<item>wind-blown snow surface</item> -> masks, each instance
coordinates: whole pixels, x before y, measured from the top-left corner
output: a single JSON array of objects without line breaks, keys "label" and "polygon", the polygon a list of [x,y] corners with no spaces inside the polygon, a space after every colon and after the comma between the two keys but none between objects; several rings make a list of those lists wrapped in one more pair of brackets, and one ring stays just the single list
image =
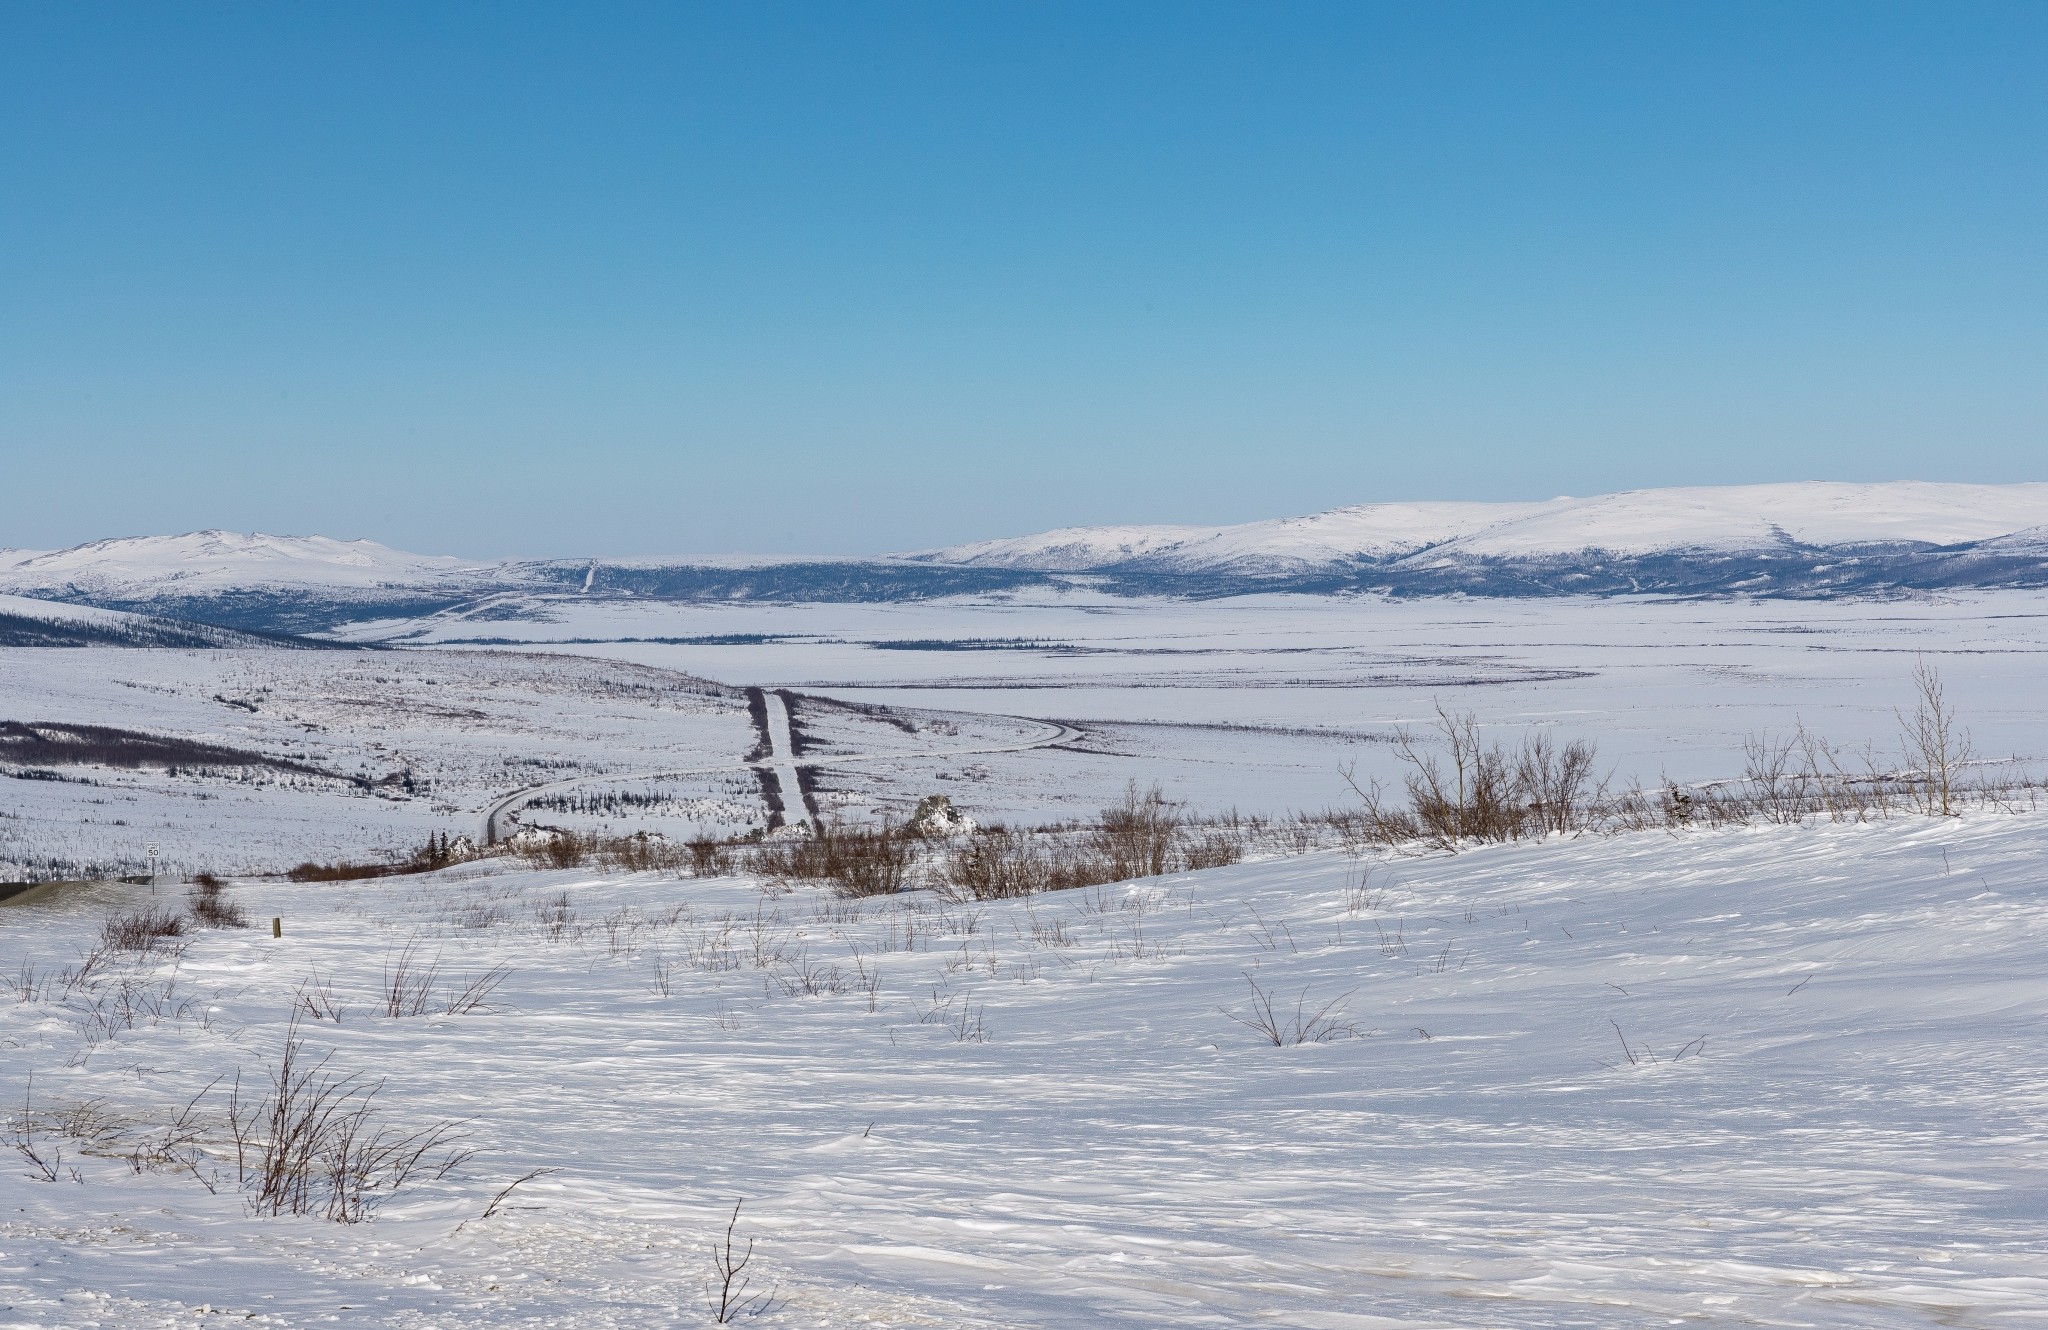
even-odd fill
[{"label": "wind-blown snow surface", "polygon": [[1821,547],[1897,544],[1944,546],[1987,540],[2048,523],[2048,484],[1977,485],[1913,482],[1872,484],[1808,483],[1645,490],[1537,503],[1420,503],[1359,505],[1305,517],[1210,528],[1184,526],[1068,528],[1039,535],[969,544],[907,556],[938,563],[1074,572],[1135,565],[1156,571],[1286,573],[1427,553],[1430,558],[1541,558],[1593,551],[1626,556],[1685,550],[1726,551],[1768,549],[1792,543]]},{"label": "wind-blown snow surface", "polygon": [[[2038,1324],[2048,1300],[2048,1041],[2040,958],[2048,944],[2048,825],[2032,815],[1957,820],[1781,827],[1521,845],[1383,866],[1361,896],[1344,859],[1314,856],[972,908],[912,897],[857,906],[735,883],[464,872],[353,887],[237,886],[233,895],[286,930],[205,933],[158,971],[208,1017],[147,1022],[89,1045],[79,1001],[0,1005],[0,1102],[57,1108],[91,1100],[138,1132],[238,1066],[246,1087],[277,1049],[296,985],[319,972],[352,1006],[309,1036],[337,1070],[375,1074],[394,1126],[461,1117],[479,1155],[452,1179],[400,1194],[367,1226],[248,1217],[211,1127],[219,1188],[67,1149],[81,1181],[34,1182],[19,1159],[0,1161],[0,1326],[184,1325],[197,1309],[253,1326],[638,1327],[705,1324],[705,1247],[739,1197],[760,1283],[788,1301],[758,1324],[796,1326],[1870,1326]],[[389,1019],[370,1010],[382,966],[415,937],[453,972],[514,967],[490,1014]],[[109,901],[0,908],[0,967],[68,961]],[[1356,1038],[1277,1048],[1243,1025],[1256,982],[1288,1018],[1336,999]],[[565,891],[577,922],[551,942],[534,909]],[[496,1216],[480,1215],[507,1181],[545,1166]]]}]

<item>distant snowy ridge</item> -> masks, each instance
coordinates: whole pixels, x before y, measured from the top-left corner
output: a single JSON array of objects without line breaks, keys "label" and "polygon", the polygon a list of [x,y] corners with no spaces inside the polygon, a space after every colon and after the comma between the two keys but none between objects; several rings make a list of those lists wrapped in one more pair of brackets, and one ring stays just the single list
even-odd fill
[{"label": "distant snowy ridge", "polygon": [[1981,485],[1915,482],[1815,483],[1649,490],[1525,503],[1394,503],[1351,506],[1303,517],[1221,526],[1103,526],[869,558],[832,557],[543,559],[490,563],[402,552],[369,541],[220,532],[104,540],[57,552],[0,552],[0,593],[138,611],[265,633],[316,634],[368,620],[545,618],[563,597],[691,602],[873,603],[1044,592],[1209,597],[1258,593],[1525,596],[1638,595],[1829,597],[2048,586],[2048,483]]},{"label": "distant snowy ridge", "polygon": [[166,590],[185,595],[217,591],[291,587],[364,588],[425,585],[459,580],[490,572],[492,567],[450,557],[407,554],[370,541],[238,533],[210,530],[179,535],[105,539],[50,553],[14,552],[27,556],[10,563],[0,554],[0,581],[5,590],[21,593],[73,592],[141,599]]},{"label": "distant snowy ridge", "polygon": [[316,646],[321,644],[172,618],[0,594],[0,647],[62,647],[101,646],[193,648]]},{"label": "distant snowy ridge", "polygon": [[1536,503],[1419,503],[1356,505],[1311,516],[1218,527],[1122,526],[1075,528],[912,553],[904,558],[936,564],[1068,572],[1116,570],[1193,574],[1284,575],[1358,564],[1418,560],[1438,565],[1470,560],[1552,559],[1581,554],[1638,557],[1686,551],[1728,553],[1798,547],[1912,546],[1933,549],[1997,540],[2048,542],[2048,483],[1977,485],[1918,482],[1864,484],[1810,483],[1644,490]]}]

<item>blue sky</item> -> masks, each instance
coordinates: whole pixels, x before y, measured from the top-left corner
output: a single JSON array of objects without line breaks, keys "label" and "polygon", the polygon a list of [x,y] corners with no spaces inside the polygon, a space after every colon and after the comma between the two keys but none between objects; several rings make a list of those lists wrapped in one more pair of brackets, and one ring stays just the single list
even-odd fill
[{"label": "blue sky", "polygon": [[683,4],[11,5],[0,10],[0,527],[0,545],[47,548],[110,535],[220,527],[367,537],[426,551],[479,555],[881,551],[1086,522],[1247,520],[1392,498],[1536,498],[1656,485],[1803,479],[2048,479],[2048,5],[1862,3],[1845,4]]}]

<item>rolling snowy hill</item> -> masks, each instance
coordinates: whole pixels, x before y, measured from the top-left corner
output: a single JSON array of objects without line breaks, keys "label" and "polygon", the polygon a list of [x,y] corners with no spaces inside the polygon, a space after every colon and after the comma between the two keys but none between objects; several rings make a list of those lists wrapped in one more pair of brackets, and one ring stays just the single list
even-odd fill
[{"label": "rolling snowy hill", "polygon": [[489,568],[450,557],[409,554],[366,540],[342,541],[323,536],[295,537],[208,530],[181,535],[106,539],[50,553],[8,552],[26,556],[10,564],[0,555],[0,574],[8,590],[24,594],[59,591],[133,599],[157,595],[291,587],[344,588],[421,587],[461,582]]},{"label": "rolling snowy hill", "polygon": [[1358,505],[1312,516],[1210,528],[1183,526],[1119,526],[1064,529],[1028,537],[982,542],[905,556],[930,563],[1071,572],[1120,569],[1181,573],[1220,572],[1257,576],[1334,569],[1365,561],[1511,559],[1545,559],[1584,554],[1637,557],[1693,551],[1731,552],[1876,546],[1944,548],[2001,538],[2048,523],[2048,484],[1973,485],[1902,482],[1883,484],[1814,483],[1632,491],[1583,499],[1564,497],[1541,503],[1423,503]]},{"label": "rolling snowy hill", "polygon": [[0,593],[149,613],[265,632],[301,633],[367,615],[427,613],[501,588],[506,578],[501,566],[394,550],[371,541],[206,531],[177,535],[105,539],[54,552],[13,551],[0,556]]},{"label": "rolling snowy hill", "polygon": [[271,634],[256,634],[197,622],[0,594],[0,647],[76,647],[93,645],[213,649],[285,646],[309,647],[330,645]]}]

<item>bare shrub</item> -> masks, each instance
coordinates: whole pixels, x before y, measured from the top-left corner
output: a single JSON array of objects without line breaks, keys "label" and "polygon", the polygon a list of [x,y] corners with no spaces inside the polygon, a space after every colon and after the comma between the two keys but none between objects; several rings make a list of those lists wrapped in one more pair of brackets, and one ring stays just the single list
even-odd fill
[{"label": "bare shrub", "polygon": [[307,883],[360,880],[390,876],[399,871],[395,865],[349,861],[338,861],[326,864],[306,861],[286,871],[287,879],[295,883]]},{"label": "bare shrub", "polygon": [[[53,1182],[61,1178],[64,1169],[61,1145],[44,1135],[39,1137],[39,1120],[32,1103],[32,1075],[25,1090],[21,1114],[9,1120],[8,1129],[10,1144],[32,1170],[31,1176],[38,1180]],[[70,1175],[76,1180],[80,1180],[74,1168]]]},{"label": "bare shrub", "polygon": [[534,837],[520,846],[519,853],[537,868],[564,869],[584,866],[590,861],[594,838],[579,836],[573,833],[557,831],[550,834]]},{"label": "bare shrub", "polygon": [[187,912],[200,926],[216,928],[243,928],[248,926],[246,911],[225,894],[224,884],[211,874],[201,874],[194,879],[192,890],[187,894]]},{"label": "bare shrub", "polygon": [[420,1016],[429,1009],[438,973],[438,961],[422,961],[417,944],[409,942],[385,962],[380,990],[386,1017],[398,1018]]},{"label": "bare shrub", "polygon": [[347,1003],[333,989],[330,981],[316,972],[308,979],[302,982],[295,994],[295,1009],[310,1019],[340,1022],[347,1009]]},{"label": "bare shrub", "polygon": [[567,893],[562,891],[535,909],[536,922],[543,936],[552,941],[558,942],[571,935],[575,927],[576,916]]},{"label": "bare shrub", "polygon": [[49,1001],[58,985],[58,979],[45,971],[39,970],[31,960],[23,957],[13,975],[0,975],[0,989],[5,989],[18,1003],[33,1003]]},{"label": "bare shrub", "polygon": [[1745,762],[1744,783],[1737,788],[1736,797],[1748,797],[1750,807],[1736,811],[1736,820],[1758,819],[1775,824],[1798,825],[1811,810],[1813,790],[1807,767],[1797,760],[1799,749],[1797,738],[1774,738],[1766,733],[1747,736],[1743,746]]},{"label": "bare shrub", "polygon": [[689,867],[692,876],[701,878],[729,875],[733,870],[733,856],[729,847],[708,838],[699,837],[687,843],[690,860]]},{"label": "bare shrub", "polygon": [[1057,949],[1073,946],[1076,940],[1063,917],[1056,916],[1049,920],[1042,919],[1027,908],[1027,917],[1030,936],[1034,945],[1042,948]]},{"label": "bare shrub", "polygon": [[238,1076],[230,1097],[229,1122],[236,1150],[238,1180],[250,1193],[250,1208],[258,1215],[320,1215],[335,1222],[352,1223],[368,1220],[377,1205],[415,1178],[442,1178],[471,1156],[460,1147],[459,1124],[444,1121],[411,1131],[382,1127],[376,1100],[385,1084],[327,1070],[331,1054],[314,1058],[306,1051],[296,1012],[289,1022],[279,1061],[268,1073],[269,1090],[257,1104],[243,1106]]},{"label": "bare shrub", "polygon": [[1242,837],[1227,830],[1210,830],[1184,836],[1177,855],[1179,868],[1191,871],[1234,865],[1242,860],[1245,847]]},{"label": "bare shrub", "polygon": [[296,883],[362,880],[435,871],[474,856],[475,852],[466,839],[453,841],[444,833],[428,835],[423,843],[404,853],[393,852],[392,857],[380,862],[340,860],[324,864],[308,860],[286,871],[287,878]]},{"label": "bare shrub", "polygon": [[1438,703],[1433,730],[1442,755],[1406,727],[1396,731],[1394,749],[1407,771],[1402,780],[1403,806],[1377,781],[1360,785],[1353,766],[1342,773],[1363,806],[1357,822],[1343,827],[1345,843],[1355,852],[1366,844],[1391,845],[1421,840],[1452,851],[1467,841],[1502,842],[1533,835],[1580,832],[1595,823],[1600,792],[1594,784],[1596,749],[1589,741],[1573,740],[1560,747],[1541,730],[1526,736],[1517,751],[1483,741],[1475,715],[1450,712]]},{"label": "bare shrub", "polygon": [[1352,992],[1347,992],[1311,1011],[1307,1006],[1306,989],[1298,996],[1296,1006],[1291,1012],[1282,1004],[1276,1005],[1272,995],[1247,973],[1244,977],[1252,992],[1252,1003],[1247,1015],[1224,1011],[1230,1019],[1255,1031],[1274,1046],[1291,1046],[1309,1043],[1321,1043],[1357,1036],[1360,1032],[1356,1026],[1342,1018],[1342,1009]]},{"label": "bare shrub", "polygon": [[710,1292],[715,1296],[715,1324],[729,1324],[742,1315],[752,1317],[773,1310],[776,1304],[772,1292],[750,1295],[751,1277],[745,1273],[751,1262],[755,1243],[750,1236],[742,1250],[735,1242],[736,1227],[743,1201],[736,1201],[722,1244],[713,1244],[711,1250],[712,1276]]},{"label": "bare shrub", "polygon": [[1135,780],[1128,783],[1123,800],[1117,805],[1104,809],[1094,839],[1097,851],[1107,863],[1110,881],[1163,874],[1167,871],[1180,820],[1180,805],[1168,801],[1158,784],[1141,793]]},{"label": "bare shrub", "polygon": [[915,836],[886,825],[872,831],[827,828],[816,838],[826,853],[826,877],[841,895],[851,897],[870,897],[901,892],[915,853]]},{"label": "bare shrub", "polygon": [[720,919],[716,928],[707,925],[699,926],[682,938],[684,963],[692,968],[709,972],[723,972],[743,968],[744,960],[734,939],[735,923],[729,914]]},{"label": "bare shrub", "polygon": [[1376,910],[1385,902],[1386,892],[1374,884],[1372,864],[1360,862],[1354,871],[1347,874],[1344,890],[1344,901],[1347,914],[1354,916]]},{"label": "bare shrub", "polygon": [[978,832],[950,850],[942,873],[949,894],[962,899],[995,900],[1025,896],[1048,889],[1053,876],[1049,855],[1026,834],[1002,827]]},{"label": "bare shrub", "polygon": [[853,986],[838,967],[829,965],[806,964],[784,973],[774,974],[773,980],[785,996],[815,996],[844,994]]},{"label": "bare shrub", "polygon": [[[481,1220],[495,1217],[506,1205],[515,1190],[527,1183],[552,1174],[562,1171],[560,1167],[541,1167],[533,1170],[515,1179],[495,1194],[480,1215]],[[537,1207],[511,1207],[515,1208],[539,1208]]]},{"label": "bare shrub", "polygon": [[161,949],[173,939],[183,936],[186,930],[183,918],[174,912],[152,906],[129,912],[111,915],[102,924],[101,943],[108,952],[147,953]]},{"label": "bare shrub", "polygon": [[1946,701],[1944,684],[1937,669],[1922,658],[1916,664],[1912,677],[1917,702],[1912,715],[1898,713],[1907,768],[1906,778],[1920,811],[1930,816],[1951,817],[1958,813],[1961,773],[1974,757],[1971,734],[1959,725],[1954,708]]},{"label": "bare shrub", "polygon": [[1558,749],[1547,732],[1537,731],[1526,738],[1515,760],[1514,781],[1517,794],[1525,803],[1528,817],[1542,831],[1571,834],[1586,825],[1586,802],[1593,782],[1596,747],[1589,741],[1573,740]]},{"label": "bare shrub", "polygon": [[181,991],[176,977],[161,980],[132,975],[123,975],[111,980],[78,985],[78,995],[68,1005],[89,1044],[104,1042],[127,1030],[193,1022],[206,1029],[211,1024],[207,1003]]},{"label": "bare shrub", "polygon": [[1075,831],[1015,829],[997,826],[977,832],[950,848],[940,875],[940,891],[956,900],[994,900],[1103,884],[1128,877],[1121,865],[1104,852],[1100,828]]},{"label": "bare shrub", "polygon": [[753,868],[766,876],[829,881],[840,895],[857,898],[894,894],[901,891],[916,859],[920,838],[910,831],[885,824],[875,829],[827,823],[812,835],[764,844],[753,852]]},{"label": "bare shrub", "polygon": [[444,1014],[457,1015],[475,1014],[496,1010],[490,1000],[496,990],[512,973],[509,966],[499,965],[481,973],[463,979],[459,988],[451,988],[441,1004]]},{"label": "bare shrub", "polygon": [[[1397,732],[1394,750],[1406,769],[1399,792],[1359,778],[1354,765],[1341,773],[1360,803],[1348,816],[1325,819],[1349,852],[1419,844],[1454,850],[1462,843],[1561,832],[1704,828],[1755,823],[1796,824],[1813,817],[1860,823],[1908,808],[1935,817],[1956,816],[1967,803],[2018,808],[2016,793],[2040,788],[2016,760],[1998,780],[1981,774],[1966,783],[1966,772],[1984,770],[1934,667],[1921,659],[1912,675],[1917,702],[1912,714],[1898,713],[1904,768],[1887,768],[1872,746],[1843,751],[1800,724],[1790,735],[1752,734],[1744,742],[1740,777],[1686,785],[1667,779],[1647,790],[1637,783],[1615,793],[1595,778],[1593,745],[1576,741],[1559,748],[1540,732],[1525,739],[1518,753],[1482,743],[1474,716],[1437,709],[1434,748],[1405,731]],[[1271,842],[1271,832],[1253,822],[1252,832]]]},{"label": "bare shrub", "polygon": [[423,961],[416,943],[408,943],[392,958],[386,960],[381,989],[386,1016],[397,1018],[420,1016],[435,1010],[451,1015],[474,1014],[491,1010],[490,997],[512,972],[508,966],[500,965],[473,976],[450,981],[445,993],[437,997],[441,976],[439,957]]},{"label": "bare shrub", "polygon": [[681,868],[687,853],[664,838],[643,831],[616,838],[594,838],[591,849],[593,856],[606,866],[630,872],[675,871]]},{"label": "bare shrub", "polygon": [[1419,750],[1413,737],[1404,731],[1397,738],[1395,746],[1412,769],[1406,783],[1414,811],[1430,834],[1443,845],[1452,846],[1463,840],[1504,841],[1520,837],[1530,816],[1514,779],[1515,767],[1509,754],[1499,745],[1484,746],[1474,714],[1446,712],[1439,703],[1436,729],[1448,753],[1449,769],[1440,769],[1436,756]]},{"label": "bare shrub", "polygon": [[938,877],[939,890],[955,900],[997,900],[1162,874],[1171,870],[1216,867],[1241,861],[1247,833],[1235,825],[1214,824],[1197,834],[1185,824],[1180,805],[1169,800],[1158,785],[1144,791],[1131,781],[1121,802],[1103,810],[1095,827],[1018,829],[992,823],[951,844]]}]

